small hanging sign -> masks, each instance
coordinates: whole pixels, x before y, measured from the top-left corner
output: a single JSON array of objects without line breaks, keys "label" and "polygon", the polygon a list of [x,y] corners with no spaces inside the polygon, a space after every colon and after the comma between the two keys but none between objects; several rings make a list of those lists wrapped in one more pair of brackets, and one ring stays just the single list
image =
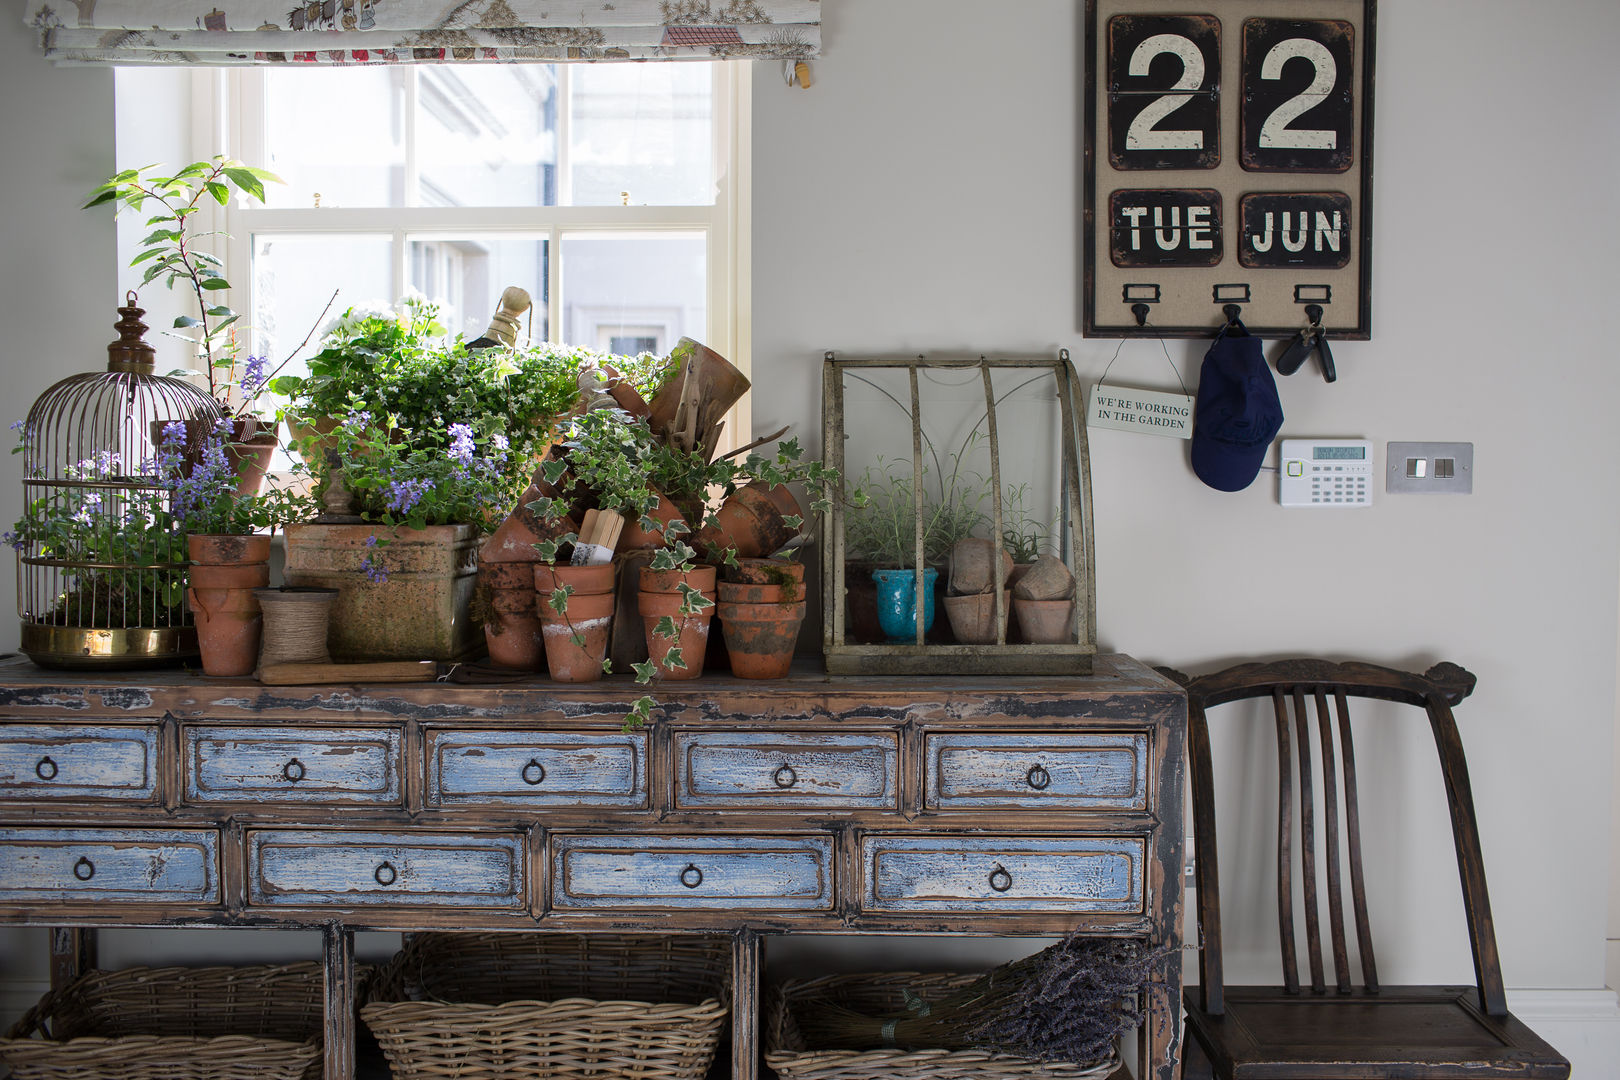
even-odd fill
[{"label": "small hanging sign", "polygon": [[1190,439],[1192,432],[1193,397],[1189,395],[1115,386],[1099,382],[1090,388],[1086,426],[1093,428],[1106,428],[1181,439]]}]

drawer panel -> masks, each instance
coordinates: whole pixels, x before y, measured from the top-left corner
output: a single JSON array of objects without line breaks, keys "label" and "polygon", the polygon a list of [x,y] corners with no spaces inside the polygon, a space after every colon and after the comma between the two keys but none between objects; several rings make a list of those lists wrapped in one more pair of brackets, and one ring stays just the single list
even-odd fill
[{"label": "drawer panel", "polygon": [[861,850],[866,879],[863,906],[870,911],[907,912],[921,911],[1006,912],[1070,911],[1075,912],[1134,913],[1143,910],[1144,840],[1134,837],[1073,837],[1007,838],[878,835],[862,837]]},{"label": "drawer panel", "polygon": [[551,839],[552,905],[556,909],[641,908],[792,910],[829,910],[833,905],[832,837],[822,834],[743,837],[720,836],[650,837],[558,834]]},{"label": "drawer panel", "polygon": [[894,809],[897,805],[897,737],[886,733],[840,735],[715,732],[677,732],[675,741],[678,777],[675,803],[681,807],[865,807]]},{"label": "drawer panel", "polygon": [[647,734],[560,734],[527,732],[438,730],[429,733],[427,805],[434,806],[482,805],[646,807],[647,803]]},{"label": "drawer panel", "polygon": [[0,901],[32,899],[66,901],[78,900],[214,904],[220,902],[218,833],[209,829],[18,829],[0,830]]},{"label": "drawer panel", "polygon": [[402,801],[400,779],[400,733],[391,728],[285,730],[245,727],[186,727],[183,738],[186,758],[185,797],[190,802],[358,803],[399,805]]},{"label": "drawer panel", "polygon": [[978,735],[931,734],[926,737],[926,804],[930,809],[983,808],[1106,808],[1141,811],[1147,807],[1147,734],[1022,735],[1016,734]]},{"label": "drawer panel", "polygon": [[521,908],[526,894],[522,837],[514,834],[450,834],[273,829],[249,831],[249,903],[263,905],[309,905],[331,903],[354,905],[425,905],[493,909]]},{"label": "drawer panel", "polygon": [[84,798],[149,801],[155,798],[157,747],[156,726],[6,725],[0,728],[0,799],[43,799]]}]

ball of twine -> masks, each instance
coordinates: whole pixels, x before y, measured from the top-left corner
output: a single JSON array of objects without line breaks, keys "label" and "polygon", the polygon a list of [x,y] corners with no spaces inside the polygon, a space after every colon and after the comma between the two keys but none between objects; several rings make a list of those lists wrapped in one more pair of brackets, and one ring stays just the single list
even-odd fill
[{"label": "ball of twine", "polygon": [[331,663],[327,640],[330,608],[338,590],[324,589],[290,590],[265,589],[256,591],[264,618],[263,633],[259,667],[285,663]]}]

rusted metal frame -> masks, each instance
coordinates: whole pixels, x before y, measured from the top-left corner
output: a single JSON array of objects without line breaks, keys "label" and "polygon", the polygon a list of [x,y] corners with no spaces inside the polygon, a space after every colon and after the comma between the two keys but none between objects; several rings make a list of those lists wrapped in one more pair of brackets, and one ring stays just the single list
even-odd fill
[{"label": "rusted metal frame", "polygon": [[1189,703],[1188,718],[1189,762],[1195,847],[1194,869],[1198,908],[1200,993],[1203,1011],[1211,1015],[1223,1015],[1225,1010],[1214,779],[1210,741],[1206,716],[1202,706]]},{"label": "rusted metal frame", "polygon": [[1317,890],[1314,783],[1312,777],[1309,722],[1303,690],[1296,686],[1292,696],[1298,741],[1301,824],[1301,862],[1304,891],[1304,912],[1307,935],[1308,958],[1313,992],[1320,993],[1325,991]]},{"label": "rusted metal frame", "polygon": [[922,437],[918,367],[917,360],[906,363],[909,383],[913,454],[913,485],[912,496],[915,532],[914,543],[914,604],[915,644],[919,646],[925,644],[925,545],[922,466]]},{"label": "rusted metal frame", "polygon": [[1453,828],[1460,877],[1481,1009],[1490,1017],[1507,1016],[1502,974],[1487,890],[1482,851],[1464,752],[1453,714],[1439,693],[1430,696],[1427,709],[1441,763]]},{"label": "rusted metal frame", "polygon": [[1296,956],[1292,885],[1292,787],[1291,742],[1286,706],[1281,689],[1272,694],[1278,749],[1279,784],[1278,789],[1277,872],[1276,878],[1280,942],[1282,954],[1285,991],[1296,995],[1300,989]]},{"label": "rusted metal frame", "polygon": [[1351,987],[1344,921],[1341,878],[1337,772],[1331,722],[1325,691],[1318,687],[1314,697],[1323,770],[1325,823],[1324,840],[1327,868],[1328,900],[1336,986],[1340,993],[1350,993]]},{"label": "rusted metal frame", "polygon": [[354,1045],[355,1035],[356,998],[354,980],[353,932],[341,924],[331,923],[323,927],[324,1009],[324,1080],[353,1080],[355,1073]]},{"label": "rusted metal frame", "polygon": [[1363,990],[1368,993],[1377,993],[1379,989],[1372,938],[1366,900],[1361,851],[1356,769],[1348,705],[1344,689],[1335,688],[1335,701],[1339,724],[1341,752],[1344,764],[1346,820],[1346,831],[1349,854],[1352,899],[1363,978]]},{"label": "rusted metal frame", "polygon": [[844,504],[848,481],[844,464],[845,450],[842,370],[832,351],[824,353],[822,381],[823,439],[822,456],[826,466],[837,471],[839,478],[839,490],[834,492],[829,484],[825,492],[829,507],[823,544],[822,605],[824,654],[845,643],[845,539]]},{"label": "rusted metal frame", "polygon": [[979,363],[985,394],[987,435],[989,443],[992,487],[992,526],[991,539],[992,551],[994,615],[997,627],[996,644],[1005,645],[1008,620],[1007,605],[1009,601],[1005,593],[1006,571],[1001,557],[1003,530],[1002,494],[996,404],[989,362],[981,356]]},{"label": "rusted metal frame", "polygon": [[1066,437],[1061,439],[1064,492],[1068,503],[1068,522],[1070,563],[1076,583],[1076,644],[1089,645],[1096,641],[1093,542],[1089,458],[1083,425],[1078,423],[1074,400],[1075,373],[1064,349],[1054,370],[1058,383],[1060,418]]}]

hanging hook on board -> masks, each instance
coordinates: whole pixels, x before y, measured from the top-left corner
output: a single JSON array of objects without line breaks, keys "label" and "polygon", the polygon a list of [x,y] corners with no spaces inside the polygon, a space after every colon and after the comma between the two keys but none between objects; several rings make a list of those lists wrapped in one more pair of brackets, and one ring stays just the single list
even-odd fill
[{"label": "hanging hook on board", "polygon": [[1319,304],[1307,304],[1304,309],[1309,324],[1297,334],[1276,361],[1276,368],[1279,374],[1286,376],[1296,373],[1313,351],[1317,353],[1324,380],[1331,383],[1337,380],[1337,374],[1333,356],[1327,340],[1327,333],[1322,323],[1324,311]]}]

